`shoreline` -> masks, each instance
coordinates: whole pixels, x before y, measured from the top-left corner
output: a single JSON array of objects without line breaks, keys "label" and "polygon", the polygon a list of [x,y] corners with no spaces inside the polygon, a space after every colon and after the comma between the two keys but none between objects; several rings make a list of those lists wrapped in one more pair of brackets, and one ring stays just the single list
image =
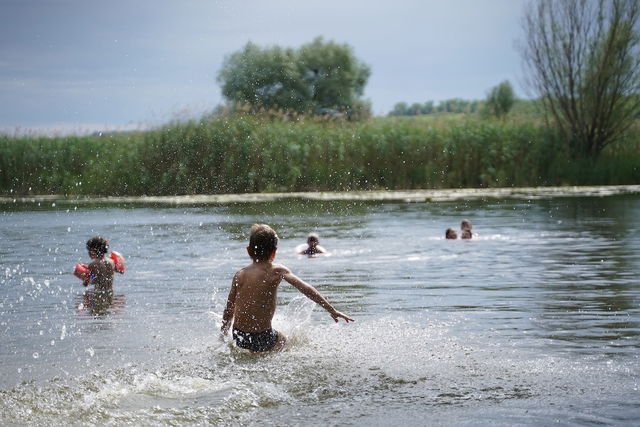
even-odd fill
[{"label": "shoreline", "polygon": [[44,203],[61,204],[143,204],[181,206],[195,205],[268,202],[289,199],[295,199],[319,201],[378,201],[420,203],[465,200],[494,199],[545,199],[561,197],[601,197],[630,194],[640,194],[640,185],[617,185],[615,186],[583,186],[537,187],[479,188],[449,189],[348,191],[340,192],[306,192],[197,195],[171,196],[96,196],[74,196],[52,195],[0,197],[0,204],[40,204]]}]

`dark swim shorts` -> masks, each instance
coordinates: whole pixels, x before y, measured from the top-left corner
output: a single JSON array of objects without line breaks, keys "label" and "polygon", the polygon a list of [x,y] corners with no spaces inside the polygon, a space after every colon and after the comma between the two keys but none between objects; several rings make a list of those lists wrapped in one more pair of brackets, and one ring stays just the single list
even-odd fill
[{"label": "dark swim shorts", "polygon": [[275,330],[271,329],[262,332],[252,333],[245,332],[235,328],[233,328],[232,334],[237,346],[255,352],[263,352],[271,350],[276,345],[278,338],[278,334]]}]

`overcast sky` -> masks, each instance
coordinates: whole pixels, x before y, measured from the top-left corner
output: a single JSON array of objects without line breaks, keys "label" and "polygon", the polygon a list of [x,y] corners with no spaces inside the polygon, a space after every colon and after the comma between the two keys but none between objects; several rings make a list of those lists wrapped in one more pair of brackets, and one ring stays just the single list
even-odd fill
[{"label": "overcast sky", "polygon": [[511,81],[518,95],[523,96],[521,59],[515,45],[522,37],[521,20],[525,0],[328,0],[307,2],[294,0],[0,0],[0,129],[55,129],[62,132],[133,128],[159,124],[172,120],[199,116],[223,102],[215,78],[225,56],[242,48],[249,40],[261,46],[274,45],[297,47],[318,36],[352,46],[356,57],[370,66],[372,73],[365,91],[375,114],[387,114],[397,102],[421,102],[453,98],[482,99],[491,87],[506,79]]}]

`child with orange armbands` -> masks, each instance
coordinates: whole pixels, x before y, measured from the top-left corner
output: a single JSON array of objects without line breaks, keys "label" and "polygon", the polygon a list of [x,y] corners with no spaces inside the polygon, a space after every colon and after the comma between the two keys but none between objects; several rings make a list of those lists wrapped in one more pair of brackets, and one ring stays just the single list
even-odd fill
[{"label": "child with orange armbands", "polygon": [[88,286],[90,283],[94,285],[95,292],[113,294],[113,276],[115,271],[123,274],[125,270],[124,259],[118,252],[114,251],[107,257],[109,246],[108,241],[102,237],[96,236],[87,241],[86,246],[89,255],[92,260],[88,265],[80,263],[75,265],[74,275],[82,280],[84,286]]}]

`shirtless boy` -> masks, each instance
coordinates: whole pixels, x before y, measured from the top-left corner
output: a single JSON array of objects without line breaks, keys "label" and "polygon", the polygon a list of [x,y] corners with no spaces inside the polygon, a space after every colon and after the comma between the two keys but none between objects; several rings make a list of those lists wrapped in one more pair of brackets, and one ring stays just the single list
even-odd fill
[{"label": "shirtless boy", "polygon": [[313,287],[296,276],[285,266],[271,263],[276,255],[278,237],[274,230],[265,224],[254,224],[251,229],[249,245],[247,251],[252,260],[251,264],[239,270],[234,276],[223,316],[221,331],[226,335],[233,321],[232,335],[237,345],[255,353],[281,350],[287,338],[281,333],[273,329],[271,324],[276,308],[277,287],[283,278],[310,299],[328,311],[336,323],[342,317],[347,323],[354,320],[338,311]]}]

